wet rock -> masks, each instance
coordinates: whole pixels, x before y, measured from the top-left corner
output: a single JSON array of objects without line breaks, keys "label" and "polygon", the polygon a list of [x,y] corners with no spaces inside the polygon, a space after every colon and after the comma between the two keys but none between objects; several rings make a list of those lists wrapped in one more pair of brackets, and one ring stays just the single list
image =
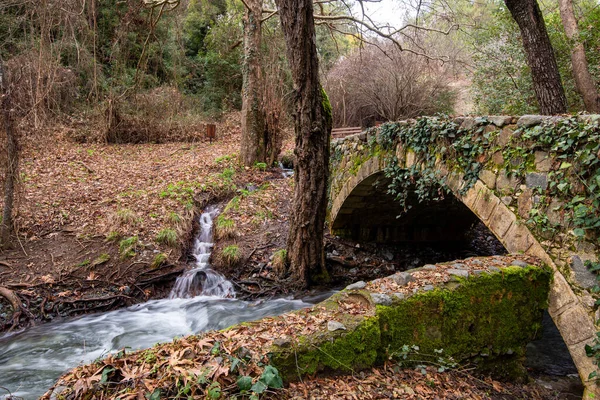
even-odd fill
[{"label": "wet rock", "polygon": [[461,269],[452,268],[447,270],[448,274],[453,275],[451,276],[463,277],[467,278],[469,275],[469,271],[462,269]]},{"label": "wet rock", "polygon": [[333,331],[342,330],[346,330],[346,328],[342,323],[335,321],[331,320],[333,321],[328,321],[327,326],[328,331],[333,332]]},{"label": "wet rock", "polygon": [[410,282],[414,281],[415,279],[410,273],[406,272],[400,272],[390,276],[393,281],[397,284],[401,286],[403,286]]},{"label": "wet rock", "polygon": [[392,304],[392,300],[391,297],[385,294],[375,293],[371,293],[371,297],[373,301],[375,304],[380,305],[388,306]]},{"label": "wet rock", "polygon": [[363,289],[366,287],[366,283],[363,281],[360,281],[356,282],[347,286],[346,289],[349,290],[354,290]]}]

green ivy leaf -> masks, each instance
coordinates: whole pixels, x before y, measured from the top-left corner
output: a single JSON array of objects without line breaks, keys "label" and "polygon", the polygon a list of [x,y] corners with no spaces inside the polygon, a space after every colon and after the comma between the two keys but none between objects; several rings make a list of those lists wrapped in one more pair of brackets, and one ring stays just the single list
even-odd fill
[{"label": "green ivy leaf", "polygon": [[251,389],[252,387],[252,378],[248,376],[240,376],[237,380],[237,385],[240,391],[247,391]]},{"label": "green ivy leaf", "polygon": [[251,391],[257,394],[261,394],[267,389],[267,385],[260,381],[258,381],[251,387]]},{"label": "green ivy leaf", "polygon": [[283,382],[278,370],[274,367],[270,365],[267,365],[261,376],[259,380],[271,388],[283,388]]},{"label": "green ivy leaf", "polygon": [[161,392],[160,389],[155,389],[152,393],[148,393],[145,395],[146,399],[151,400],[160,400],[161,396]]},{"label": "green ivy leaf", "polygon": [[577,228],[573,230],[574,235],[577,237],[582,237],[586,234],[585,233],[584,229],[580,228]]}]

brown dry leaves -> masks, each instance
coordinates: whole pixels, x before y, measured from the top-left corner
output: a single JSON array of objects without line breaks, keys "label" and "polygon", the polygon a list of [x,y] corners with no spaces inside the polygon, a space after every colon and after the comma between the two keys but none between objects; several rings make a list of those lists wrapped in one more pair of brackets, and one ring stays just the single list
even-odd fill
[{"label": "brown dry leaves", "polygon": [[221,167],[213,161],[218,157],[239,152],[239,124],[231,122],[240,118],[229,118],[217,128],[218,140],[214,142],[120,145],[94,144],[80,144],[71,142],[58,132],[53,139],[30,138],[25,142],[21,165],[21,191],[18,220],[21,229],[32,237],[67,228],[81,235],[103,235],[113,229],[113,219],[118,210],[127,209],[134,213],[127,227],[126,235],[139,235],[142,240],[154,239],[156,233],[167,225],[170,211],[180,213],[183,207],[177,199],[159,196],[167,186],[179,182],[199,184],[211,173],[217,172]]}]

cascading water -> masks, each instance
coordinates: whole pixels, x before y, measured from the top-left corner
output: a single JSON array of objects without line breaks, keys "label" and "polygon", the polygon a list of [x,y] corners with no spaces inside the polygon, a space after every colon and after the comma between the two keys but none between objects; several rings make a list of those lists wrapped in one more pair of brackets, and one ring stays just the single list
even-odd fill
[{"label": "cascading water", "polygon": [[[216,208],[209,208],[200,218],[200,230],[194,245],[195,267],[178,279],[169,299],[154,300],[124,309],[38,326],[16,334],[0,337],[0,399],[8,398],[9,393],[4,393],[4,389],[9,390],[15,398],[35,399],[44,393],[60,375],[79,364],[91,362],[95,359],[124,348],[138,349],[150,347],[156,343],[169,341],[173,338],[209,330],[222,329],[237,323],[280,314],[311,305],[307,302],[299,300],[277,299],[254,303],[237,300],[231,283],[210,268],[208,261],[212,244],[212,221],[217,213]],[[314,302],[324,300],[320,297],[306,301]]]},{"label": "cascading water", "polygon": [[177,278],[176,282],[169,296],[170,299],[179,298],[190,298],[201,294],[207,296],[228,297],[232,298],[236,296],[232,283],[228,281],[220,274],[210,268],[209,261],[213,244],[212,239],[212,229],[214,217],[218,214],[218,208],[211,206],[200,216],[199,223],[200,227],[198,236],[195,239],[193,251],[193,255],[196,260],[196,267],[184,273],[181,277]]}]

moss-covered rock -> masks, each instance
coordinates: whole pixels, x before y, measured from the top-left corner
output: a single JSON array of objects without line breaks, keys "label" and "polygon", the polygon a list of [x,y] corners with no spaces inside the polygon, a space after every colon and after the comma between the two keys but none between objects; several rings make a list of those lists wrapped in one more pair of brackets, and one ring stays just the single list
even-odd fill
[{"label": "moss-covered rock", "polygon": [[458,285],[441,286],[432,291],[417,293],[403,299],[398,298],[389,306],[375,306],[369,299],[362,301],[362,313],[346,313],[347,303],[358,302],[369,297],[368,291],[344,291],[319,306],[330,314],[337,308],[338,314],[336,318],[344,325],[345,330],[325,331],[320,330],[308,335],[298,335],[283,346],[274,345],[270,350],[271,361],[288,381],[323,370],[346,372],[368,368],[400,353],[404,345],[418,346],[420,354],[436,354],[442,349],[445,357],[451,357],[456,361],[473,364],[481,371],[502,378],[517,379],[525,377],[522,363],[526,344],[535,338],[540,329],[542,312],[546,305],[552,273],[548,268],[531,266],[525,268],[510,266],[498,272],[461,279]]}]

